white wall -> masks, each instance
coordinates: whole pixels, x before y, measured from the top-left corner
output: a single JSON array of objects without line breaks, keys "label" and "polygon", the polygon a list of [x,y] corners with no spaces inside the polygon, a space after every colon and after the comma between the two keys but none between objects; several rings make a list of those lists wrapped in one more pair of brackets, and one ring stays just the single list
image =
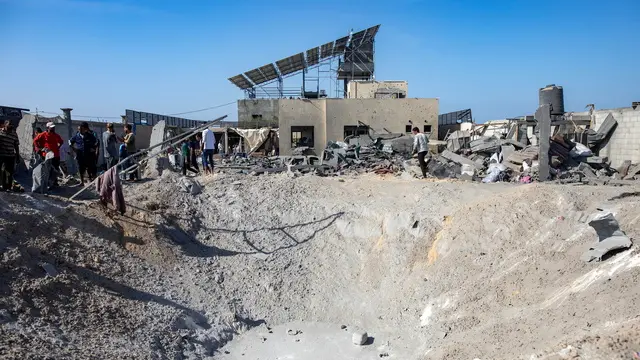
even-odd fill
[{"label": "white wall", "polygon": [[602,124],[610,112],[619,124],[614,131],[608,143],[600,152],[599,156],[606,156],[610,159],[612,167],[618,167],[626,160],[630,160],[633,164],[640,163],[640,106],[635,111],[632,107],[607,110],[596,110],[594,113],[595,117],[594,122],[593,129],[597,130]]}]

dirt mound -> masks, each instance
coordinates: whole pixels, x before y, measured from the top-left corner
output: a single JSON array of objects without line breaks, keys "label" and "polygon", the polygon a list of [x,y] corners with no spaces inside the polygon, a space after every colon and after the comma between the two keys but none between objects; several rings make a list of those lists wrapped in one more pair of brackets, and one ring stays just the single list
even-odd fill
[{"label": "dirt mound", "polygon": [[[630,238],[637,239],[640,228],[637,198],[628,188],[550,186],[407,181],[367,176],[343,179],[308,176],[292,178],[285,174],[254,177],[227,175],[199,179],[203,191],[195,195],[180,190],[180,177],[166,172],[160,179],[127,187],[128,213],[122,216],[91,203],[71,206],[28,195],[0,194],[2,209],[0,248],[0,357],[27,358],[50,354],[51,358],[178,359],[233,358],[242,354],[225,354],[225,344],[251,328],[261,329],[295,322],[336,324],[366,330],[374,340],[375,352],[397,359],[550,358],[560,351],[574,351],[585,358],[608,358],[612,354],[628,355],[637,344],[632,341],[638,290],[632,285],[640,272],[636,246],[601,263],[582,263],[578,257],[596,238],[584,220],[599,207],[611,208]],[[50,263],[59,274],[49,277],[41,266]]]}]

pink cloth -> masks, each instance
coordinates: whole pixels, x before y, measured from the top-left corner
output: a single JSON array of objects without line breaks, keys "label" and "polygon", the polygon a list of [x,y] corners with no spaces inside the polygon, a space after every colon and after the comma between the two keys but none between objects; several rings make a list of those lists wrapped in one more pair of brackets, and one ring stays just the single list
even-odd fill
[{"label": "pink cloth", "polygon": [[100,199],[105,203],[110,201],[117,210],[122,214],[126,212],[126,207],[121,184],[117,171],[117,167],[114,166],[108,170],[98,178],[96,191],[100,194]]}]

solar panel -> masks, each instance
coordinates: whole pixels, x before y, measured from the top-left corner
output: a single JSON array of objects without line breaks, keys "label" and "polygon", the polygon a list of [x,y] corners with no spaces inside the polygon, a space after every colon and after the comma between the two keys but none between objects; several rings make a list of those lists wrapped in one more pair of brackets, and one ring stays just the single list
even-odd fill
[{"label": "solar panel", "polygon": [[321,46],[321,59],[324,59],[329,57],[332,56],[332,52],[334,44],[333,41],[332,41]]},{"label": "solar panel", "polygon": [[343,54],[347,43],[349,39],[349,36],[345,36],[335,41],[335,46],[333,50],[333,55]]},{"label": "solar panel", "polygon": [[[333,41],[307,50],[305,53],[300,53],[280,60],[273,64],[268,64],[263,66],[229,78],[232,83],[242,89],[249,89],[257,85],[272,81],[276,79],[280,76],[288,75],[303,69],[307,66],[313,66],[318,64],[322,60],[332,57],[345,55],[346,47],[350,37],[346,36]],[[373,45],[372,41],[378,32],[380,25],[374,26],[357,32],[351,35],[351,45],[359,48],[358,51],[368,54],[373,52]],[[305,60],[305,54],[306,52],[306,63]]]},{"label": "solar panel", "polygon": [[372,40],[373,40],[379,29],[380,25],[377,25],[366,29],[365,41]]},{"label": "solar panel", "polygon": [[270,63],[259,68],[260,72],[263,74],[266,79],[266,81],[269,81],[277,78],[278,74],[275,67],[272,63]]},{"label": "solar panel", "polygon": [[282,75],[286,75],[302,69],[305,67],[304,60],[304,53],[300,53],[289,57],[285,58],[278,61],[276,63]]},{"label": "solar panel", "polygon": [[261,73],[259,69],[254,69],[247,72],[245,72],[245,76],[249,78],[253,83],[257,85],[267,81],[265,76]]},{"label": "solar panel", "polygon": [[367,30],[366,28],[365,30],[363,30],[353,34],[351,38],[351,46],[356,46],[356,47],[360,45],[365,37],[365,34]]},{"label": "solar panel", "polygon": [[314,65],[318,63],[319,63],[319,47],[315,47],[306,51],[306,57],[307,65],[310,66]]},{"label": "solar panel", "polygon": [[232,77],[228,79],[230,81],[235,85],[241,89],[247,89],[253,87],[253,86],[249,81],[243,74],[239,74],[237,75]]}]

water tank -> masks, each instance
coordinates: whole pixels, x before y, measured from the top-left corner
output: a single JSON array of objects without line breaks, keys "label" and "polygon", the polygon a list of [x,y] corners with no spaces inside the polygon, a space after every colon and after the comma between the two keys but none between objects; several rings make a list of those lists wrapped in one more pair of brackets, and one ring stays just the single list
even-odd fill
[{"label": "water tank", "polygon": [[551,84],[539,90],[539,105],[551,104],[551,115],[564,115],[564,105],[563,88],[554,84]]}]

